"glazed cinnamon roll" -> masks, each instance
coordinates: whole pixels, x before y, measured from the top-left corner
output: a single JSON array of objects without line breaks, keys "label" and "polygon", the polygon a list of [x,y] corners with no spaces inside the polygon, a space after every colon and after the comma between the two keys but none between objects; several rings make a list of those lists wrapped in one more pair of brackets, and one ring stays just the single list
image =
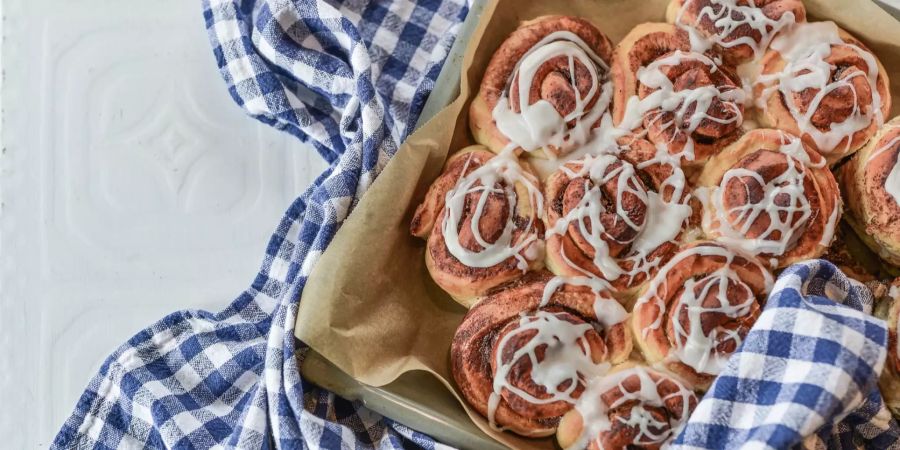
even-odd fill
[{"label": "glazed cinnamon roll", "polygon": [[519,277],[529,270],[541,268],[544,262],[543,225],[540,218],[543,207],[543,199],[538,180],[526,164],[519,163],[512,154],[495,155],[482,146],[471,146],[449,157],[443,172],[430,187],[422,204],[418,206],[411,223],[411,234],[427,239],[425,255],[427,268],[435,282],[457,300],[467,306],[491,288]]},{"label": "glazed cinnamon roll", "polygon": [[685,384],[677,379],[651,368],[628,363],[616,368],[607,375],[592,382],[574,409],[564,416],[557,431],[557,440],[561,448],[586,448],[591,450],[662,449],[678,435],[699,401],[696,396]]},{"label": "glazed cinnamon roll", "polygon": [[782,129],[800,137],[833,164],[856,151],[869,140],[882,125],[891,105],[888,75],[879,60],[859,41],[832,22],[814,22],[797,25],[777,36],[761,61],[761,71],[754,89],[759,113],[757,119],[762,126]]},{"label": "glazed cinnamon roll", "polygon": [[608,38],[585,19],[565,16],[548,16],[526,22],[503,42],[488,64],[479,92],[471,104],[469,118],[471,129],[476,141],[499,153],[507,148],[515,148],[541,156],[554,157],[568,152],[586,142],[610,104],[613,90],[608,78],[608,69],[613,47]]},{"label": "glazed cinnamon roll", "polygon": [[900,266],[900,118],[894,118],[889,122],[855,155],[841,168],[839,173],[849,207],[849,213],[845,218],[866,244],[884,260],[894,265]]},{"label": "glazed cinnamon roll", "polygon": [[887,356],[885,367],[879,380],[879,385],[886,405],[894,415],[900,417],[900,341],[898,341],[898,326],[900,326],[900,277],[888,284],[877,282],[868,284],[876,299],[874,315],[886,321],[888,326],[888,341]]},{"label": "glazed cinnamon roll", "polygon": [[746,134],[709,161],[698,178],[696,195],[703,200],[704,208],[702,225],[706,236],[761,258],[773,268],[781,268],[798,261],[821,256],[832,242],[841,213],[841,198],[837,182],[822,157],[797,138],[779,130],[757,129]]},{"label": "glazed cinnamon roll", "polygon": [[710,45],[715,44],[721,48],[726,60],[734,65],[761,57],[776,34],[796,23],[806,22],[805,8],[801,0],[671,0],[667,9],[667,21],[680,27],[692,29]]},{"label": "glazed cinnamon roll", "polygon": [[665,148],[670,155],[681,158],[687,166],[697,166],[740,135],[745,103],[747,96],[732,68],[718,63],[721,57],[713,48],[702,54],[692,50],[688,33],[670,24],[656,23],[645,23],[634,28],[617,47],[613,59],[612,75],[615,87],[613,106],[614,123],[620,128],[645,133],[647,138],[658,147]]},{"label": "glazed cinnamon roll", "polygon": [[684,175],[678,165],[654,160],[656,150],[649,141],[637,139],[613,153],[601,153],[565,163],[546,181],[545,196],[547,207],[545,216],[547,247],[547,265],[554,273],[570,276],[595,276],[609,281],[620,298],[632,297],[642,283],[676,251],[678,238],[692,215]]},{"label": "glazed cinnamon roll", "polygon": [[488,420],[492,427],[531,437],[547,436],[553,434],[562,415],[569,411],[584,391],[587,381],[607,371],[610,365],[624,361],[631,352],[632,341],[626,323],[627,311],[611,297],[604,284],[594,278],[567,279],[555,277],[546,272],[536,272],[488,295],[470,310],[457,330],[451,345],[451,371],[458,388],[467,402]]},{"label": "glazed cinnamon roll", "polygon": [[773,283],[772,275],[753,258],[741,255],[720,244],[702,241],[686,246],[657,273],[635,304],[632,319],[632,332],[644,357],[649,364],[661,366],[691,383],[697,389],[705,390],[722,370],[730,355],[734,353],[758,317]]}]

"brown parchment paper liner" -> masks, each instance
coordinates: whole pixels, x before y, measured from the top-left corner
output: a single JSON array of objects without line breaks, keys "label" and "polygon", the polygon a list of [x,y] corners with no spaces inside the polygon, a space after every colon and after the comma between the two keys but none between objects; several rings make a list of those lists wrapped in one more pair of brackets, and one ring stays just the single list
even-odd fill
[{"label": "brown parchment paper liner", "polygon": [[[406,371],[421,370],[431,372],[451,390],[478,427],[495,439],[513,448],[553,448],[552,438],[537,440],[520,438],[509,433],[493,432],[482,417],[468,408],[455,390],[449,370],[449,348],[453,333],[467,311],[433,283],[424,265],[425,242],[408,234],[411,215],[432,181],[437,177],[448,154],[473,143],[468,128],[468,105],[478,88],[484,70],[494,50],[522,21],[549,14],[566,14],[589,18],[616,43],[636,24],[652,21],[663,22],[667,0],[571,0],[556,2],[540,0],[493,0],[487,5],[465,53],[459,97],[407,139],[342,226],[312,272],[302,296],[295,335],[356,380],[372,386],[385,386]],[[895,101],[892,116],[900,109],[900,23],[868,0],[805,0],[810,20],[832,20],[866,43],[887,68]]]}]

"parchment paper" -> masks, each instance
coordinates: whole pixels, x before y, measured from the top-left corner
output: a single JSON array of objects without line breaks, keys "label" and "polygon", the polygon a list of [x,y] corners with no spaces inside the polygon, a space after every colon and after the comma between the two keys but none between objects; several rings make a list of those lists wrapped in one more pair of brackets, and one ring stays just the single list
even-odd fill
[{"label": "parchment paper", "polygon": [[[466,311],[433,283],[424,265],[425,242],[408,234],[411,215],[432,181],[437,177],[448,154],[473,143],[468,128],[468,105],[477,90],[485,67],[496,48],[522,21],[549,14],[577,15],[590,19],[616,43],[637,24],[650,21],[663,22],[667,0],[574,0],[555,2],[540,0],[496,0],[487,5],[464,56],[459,97],[407,140],[350,215],[314,269],[303,292],[295,335],[352,377],[367,385],[384,386],[406,371],[425,370],[434,374],[457,396],[449,370],[449,346],[455,330]],[[866,43],[888,70],[894,102],[892,117],[900,110],[900,23],[868,0],[806,0],[809,20],[830,19]],[[552,439],[532,440],[492,431],[484,419],[460,401],[477,426],[494,438],[510,447],[532,449],[553,448]]]}]

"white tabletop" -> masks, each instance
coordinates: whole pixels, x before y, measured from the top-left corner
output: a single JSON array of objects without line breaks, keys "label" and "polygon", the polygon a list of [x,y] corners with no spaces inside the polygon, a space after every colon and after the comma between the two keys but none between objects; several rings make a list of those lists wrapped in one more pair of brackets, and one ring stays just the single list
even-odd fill
[{"label": "white tabletop", "polygon": [[177,309],[200,308],[214,311],[223,308],[252,282],[271,232],[286,208],[325,166],[311,148],[244,115],[230,98],[219,75],[205,31],[200,1],[170,0],[141,1],[103,0],[4,0],[2,61],[3,153],[0,162],[0,349],[0,397],[3,401],[0,428],[4,448],[47,447],[105,357],[139,330]]}]

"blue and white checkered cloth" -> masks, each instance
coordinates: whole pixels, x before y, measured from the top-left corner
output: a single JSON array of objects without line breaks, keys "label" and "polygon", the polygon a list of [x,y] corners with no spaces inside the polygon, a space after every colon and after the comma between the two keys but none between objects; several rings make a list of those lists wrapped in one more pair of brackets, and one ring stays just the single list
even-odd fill
[{"label": "blue and white checkered cloth", "polygon": [[291,206],[269,242],[261,270],[249,288],[221,312],[187,311],[176,312],[137,334],[106,360],[56,437],[52,448],[209,448],[214,446],[245,449],[272,448],[435,448],[434,440],[301,381],[297,356],[303,351],[293,334],[299,298],[309,272],[347,215],[412,129],[468,9],[464,0],[331,0],[204,0],[203,14],[218,65],[233,98],[253,116],[312,144],[331,165]]},{"label": "blue and white checkered cloth", "polygon": [[785,449],[795,447],[841,449],[869,448],[876,449],[900,448],[900,430],[885,406],[877,386],[877,379],[883,368],[887,354],[887,329],[884,322],[870,315],[873,304],[872,295],[866,287],[848,278],[829,262],[814,260],[791,266],[780,275],[762,313],[737,353],[730,358],[725,368],[698,405],[673,447],[680,449]]},{"label": "blue and white checkered cloth", "polygon": [[[204,0],[204,16],[217,61],[232,97],[254,117],[312,144],[332,166],[290,207],[267,247],[262,269],[250,287],[222,312],[184,311],[174,313],[136,335],[106,360],[54,441],[53,448],[343,448],[434,448],[440,446],[430,438],[300,380],[298,367],[304,348],[292,335],[299,298],[309,272],[349,212],[412,129],[468,8],[463,0],[316,1],[308,0]],[[699,406],[675,445],[685,448],[785,448],[801,444],[817,448],[900,447],[897,426],[885,408],[874,382],[885,361],[886,332],[884,323],[866,314],[871,308],[871,296],[824,261],[793,266],[782,275],[758,323]]]}]

